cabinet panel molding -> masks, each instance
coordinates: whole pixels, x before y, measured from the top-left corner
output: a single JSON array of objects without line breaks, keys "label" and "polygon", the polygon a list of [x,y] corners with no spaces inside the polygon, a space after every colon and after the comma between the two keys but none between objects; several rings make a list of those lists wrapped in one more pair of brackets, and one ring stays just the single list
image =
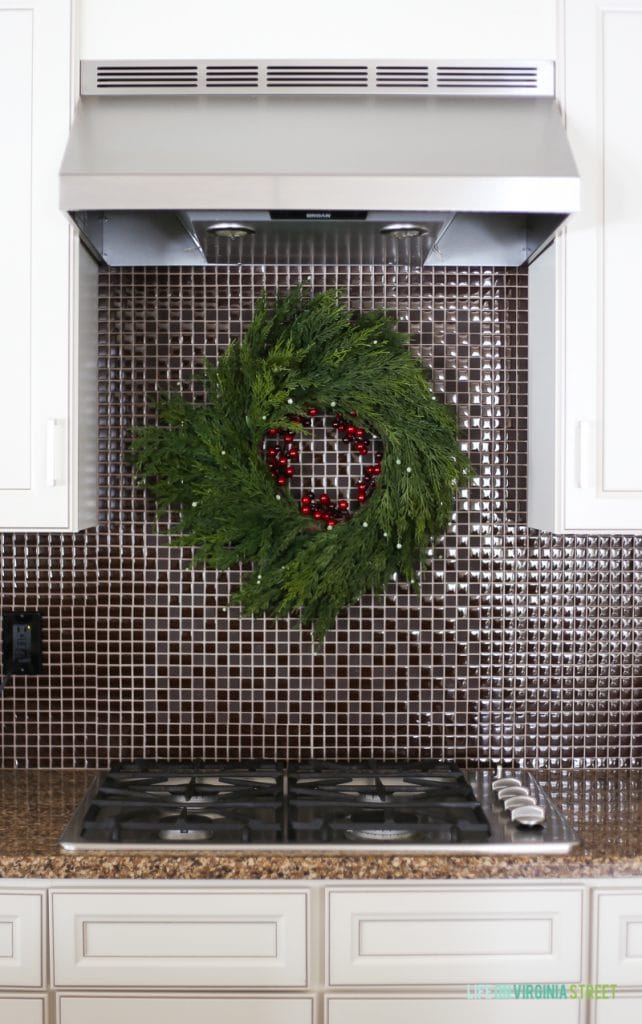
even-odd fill
[{"label": "cabinet panel molding", "polygon": [[253,997],[239,996],[234,997],[171,995],[156,996],[145,994],[127,996],[115,994],[76,995],[62,993],[58,999],[58,1024],[112,1024],[116,1021],[120,1024],[176,1024],[182,1020],[193,1024],[271,1024],[313,1024],[313,999],[260,996]]},{"label": "cabinet panel molding", "polygon": [[577,1001],[503,1000],[432,997],[394,996],[359,998],[329,997],[327,1001],[326,1024],[425,1024],[447,1022],[451,1024],[516,1024],[541,1024],[545,1012],[547,1024],[579,1024],[581,1017],[581,1003]]},{"label": "cabinet panel molding", "polygon": [[612,1002],[596,1003],[594,1018],[592,1024],[639,1024],[642,1019],[642,994],[633,997],[619,996]]},{"label": "cabinet panel molding", "polygon": [[642,891],[623,893],[598,891],[593,896],[593,909],[595,920],[596,945],[594,967],[594,980],[642,989]]},{"label": "cabinet panel molding", "polygon": [[307,978],[307,892],[242,891],[172,892],[158,890],[141,892],[84,892],[54,891],[51,901],[54,975],[57,986],[100,986],[111,985],[169,987],[193,986],[222,987],[274,987],[305,986]]},{"label": "cabinet panel molding", "polygon": [[5,1024],[46,1024],[46,1007],[44,998],[27,997],[25,998],[0,996],[0,1020]]},{"label": "cabinet panel molding", "polygon": [[369,891],[330,890],[328,900],[329,932],[328,972],[330,985],[447,985],[500,982],[571,982],[580,978],[582,901],[580,890],[522,888],[510,890],[459,889],[454,885],[447,888],[416,890],[373,889]]},{"label": "cabinet panel molding", "polygon": [[41,987],[44,981],[42,965],[43,949],[43,895],[39,893],[13,893],[1,892],[0,897],[0,987]]}]

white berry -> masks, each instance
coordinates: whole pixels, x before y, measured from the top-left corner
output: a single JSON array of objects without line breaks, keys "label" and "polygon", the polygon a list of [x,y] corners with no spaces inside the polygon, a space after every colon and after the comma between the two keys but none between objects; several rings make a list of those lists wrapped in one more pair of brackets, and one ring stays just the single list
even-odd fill
[{"label": "white berry", "polygon": [[287,404],[291,405],[294,404],[294,400],[292,398],[288,398],[287,400]]},{"label": "white berry", "polygon": [[407,473],[411,473],[412,472],[412,468],[409,466],[406,471]]},{"label": "white berry", "polygon": [[368,524],[365,520],[362,525],[365,528],[369,527],[368,526]]},{"label": "white berry", "polygon": [[401,465],[401,459],[397,458],[395,461],[397,465]]},{"label": "white berry", "polygon": [[402,545],[399,541],[396,545],[397,550],[402,548]]}]

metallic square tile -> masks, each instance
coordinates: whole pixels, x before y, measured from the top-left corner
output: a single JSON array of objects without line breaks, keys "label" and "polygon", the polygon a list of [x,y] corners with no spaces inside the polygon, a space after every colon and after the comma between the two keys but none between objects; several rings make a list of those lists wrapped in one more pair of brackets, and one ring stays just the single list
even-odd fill
[{"label": "metallic square tile", "polygon": [[[549,767],[642,766],[642,537],[588,535],[555,537],[526,529],[527,391],[527,274],[517,269],[485,268],[244,267],[117,269],[102,272],[99,285],[99,526],[75,536],[11,534],[0,537],[0,602],[4,608],[39,608],[43,613],[44,676],[12,681],[0,698],[3,766],[105,766],[112,758],[269,757],[289,758],[450,757],[467,764],[509,763]],[[385,593],[366,597],[341,615],[320,652],[294,621],[244,617],[228,600],[241,574],[190,568],[192,552],[169,547],[150,500],[133,482],[127,458],[132,426],[153,421],[158,396],[171,388],[200,397],[202,387],[192,374],[246,328],[260,292],[284,290],[304,279],[316,290],[339,286],[353,309],[385,307],[413,337],[412,348],[431,367],[434,387],[458,412],[464,444],[476,474],[458,502],[451,529],[420,573],[418,594],[392,580]],[[334,468],[321,474],[328,487],[345,488],[352,471],[327,431],[317,444],[329,445]],[[305,454],[305,473],[313,475],[312,454]]]}]

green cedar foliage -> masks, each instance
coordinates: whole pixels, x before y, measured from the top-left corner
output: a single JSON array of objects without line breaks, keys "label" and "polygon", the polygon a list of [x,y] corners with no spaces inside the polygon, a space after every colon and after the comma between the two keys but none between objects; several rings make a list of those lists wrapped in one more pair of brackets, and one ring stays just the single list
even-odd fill
[{"label": "green cedar foliage", "polygon": [[[457,491],[469,475],[469,464],[458,443],[454,412],[433,397],[428,375],[390,319],[380,310],[356,315],[346,309],[335,290],[309,297],[300,286],[271,305],[263,297],[242,342],[231,343],[218,363],[205,368],[206,400],[198,403],[176,396],[167,399],[160,408],[160,425],[143,427],[135,436],[132,456],[138,481],[152,491],[160,510],[173,510],[171,533],[175,544],[194,546],[197,559],[218,570],[253,562],[234,598],[246,612],[280,617],[297,612],[303,625],[312,625],[320,642],[340,611],[366,592],[383,590],[395,572],[411,580],[429,545],[447,529]],[[310,407],[341,414],[384,440],[382,471],[367,502],[348,520],[332,529],[300,513],[296,500],[270,476],[261,451],[267,427],[302,431],[290,417],[305,416]]]}]

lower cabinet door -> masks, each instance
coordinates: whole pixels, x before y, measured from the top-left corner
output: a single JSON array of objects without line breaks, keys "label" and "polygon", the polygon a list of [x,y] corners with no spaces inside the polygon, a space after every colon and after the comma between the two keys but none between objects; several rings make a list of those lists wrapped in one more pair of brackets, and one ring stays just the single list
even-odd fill
[{"label": "lower cabinet door", "polygon": [[462,886],[452,883],[444,887],[408,889],[386,888],[330,890],[328,900],[329,934],[328,980],[331,986],[366,987],[530,983],[572,983],[580,980],[582,915],[582,891],[578,888],[516,886],[505,888]]},{"label": "lower cabinet door", "polygon": [[642,985],[642,892],[637,889],[633,891],[596,891],[593,896],[596,942],[595,976],[597,980],[637,989]]},{"label": "lower cabinet door", "polygon": [[13,989],[33,987],[38,988],[43,985],[42,963],[43,959],[42,944],[43,894],[36,892],[1,892],[0,897],[0,986]]},{"label": "lower cabinet door", "polygon": [[161,996],[145,995],[80,995],[63,993],[58,996],[58,1024],[313,1024],[313,998],[261,996],[243,997],[194,996],[165,994]]},{"label": "lower cabinet door", "polygon": [[152,888],[135,891],[54,891],[51,899],[53,930],[53,966],[55,987],[66,988],[84,986],[98,989],[135,987],[164,988],[305,988],[307,983],[307,892],[286,890],[164,890]]},{"label": "lower cabinet door", "polygon": [[467,999],[463,998],[417,998],[401,996],[387,996],[374,998],[358,998],[330,997],[327,1001],[326,1024],[445,1024],[541,1024],[579,1024],[581,1018],[581,1005],[579,1001],[553,1002],[549,1000],[509,1001]]},{"label": "lower cabinet door", "polygon": [[5,1024],[45,1024],[45,1007],[43,998],[26,998],[0,997],[0,1021]]},{"label": "lower cabinet door", "polygon": [[594,1024],[640,1024],[642,1020],[642,994],[638,994],[630,997],[618,995],[613,1001],[595,1002],[595,1009]]}]

